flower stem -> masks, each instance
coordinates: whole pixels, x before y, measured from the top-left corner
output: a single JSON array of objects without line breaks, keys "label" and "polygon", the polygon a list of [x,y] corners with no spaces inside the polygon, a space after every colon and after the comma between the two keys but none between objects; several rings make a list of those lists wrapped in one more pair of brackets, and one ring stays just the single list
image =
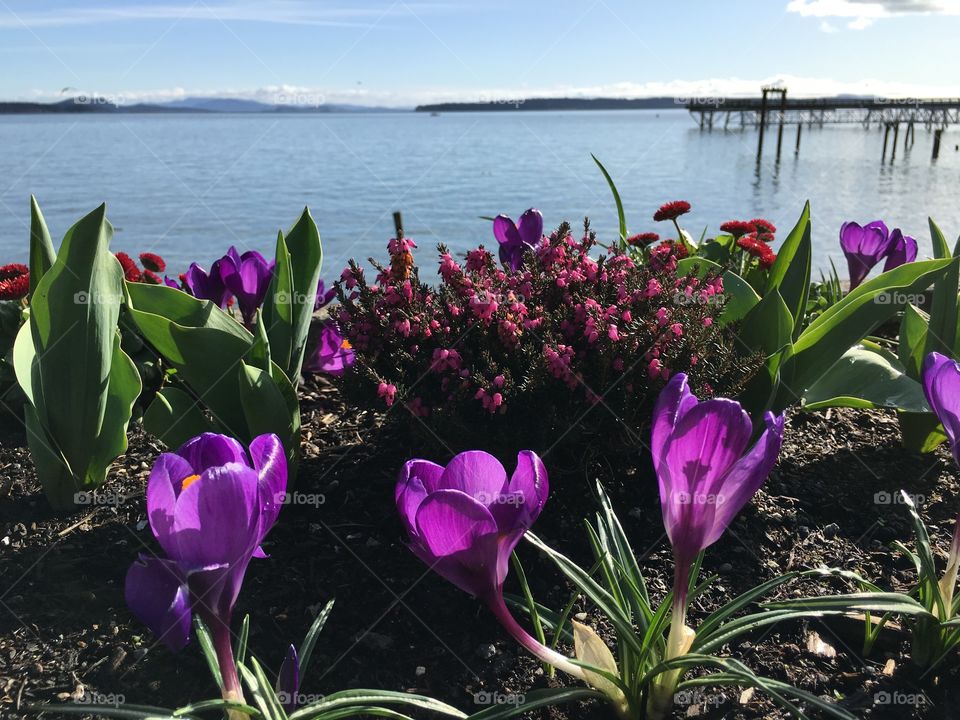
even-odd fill
[{"label": "flower stem", "polygon": [[542,661],[559,669],[568,674],[581,680],[586,681],[582,668],[570,662],[568,658],[541,643],[524,630],[511,614],[503,599],[502,592],[494,592],[491,597],[486,599],[488,606],[501,624],[514,639],[529,652]]},{"label": "flower stem", "polygon": [[[243,692],[234,658],[228,621],[218,619],[212,623],[211,629],[214,648],[217,657],[222,679],[222,698],[229,701],[244,702]],[[248,720],[247,714],[236,710],[228,710],[228,720]]]},{"label": "flower stem", "polygon": [[[695,637],[694,631],[686,625],[689,566],[683,568],[679,564],[675,571],[674,598],[670,628],[664,657],[665,661],[685,655],[689,650]],[[648,716],[653,720],[659,720],[669,715],[673,705],[673,697],[678,683],[684,671],[680,668],[663,672],[655,678],[650,689],[647,706]]]}]

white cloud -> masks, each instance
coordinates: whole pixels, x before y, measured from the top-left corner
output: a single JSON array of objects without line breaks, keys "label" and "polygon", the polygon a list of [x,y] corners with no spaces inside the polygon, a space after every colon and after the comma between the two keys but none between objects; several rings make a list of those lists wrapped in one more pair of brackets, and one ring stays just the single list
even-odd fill
[{"label": "white cloud", "polygon": [[335,26],[368,26],[388,16],[426,13],[450,8],[448,4],[429,2],[393,3],[384,2],[380,7],[332,6],[321,6],[301,0],[276,0],[269,2],[254,2],[250,0],[212,0],[180,4],[127,4],[110,7],[80,6],[15,11],[4,4],[0,15],[0,28],[34,28],[79,25],[90,25],[126,21],[172,20],[229,21]]},{"label": "white cloud", "polygon": [[835,33],[839,32],[838,28],[826,20],[822,20],[820,24],[820,28],[821,32],[828,33]]},{"label": "white cloud", "polygon": [[[786,7],[787,12],[796,13],[804,17],[850,19],[846,26],[853,30],[863,30],[879,19],[914,14],[929,15],[933,14],[960,15],[960,0],[790,0]],[[835,27],[822,19],[821,30],[828,32],[834,31]],[[827,27],[834,28],[827,31]]]},{"label": "white cloud", "polygon": [[370,87],[315,87],[291,85],[279,85],[250,88],[241,87],[213,89],[175,87],[159,89],[115,92],[99,88],[72,89],[68,92],[36,90],[19,100],[55,101],[74,95],[98,96],[123,104],[162,102],[190,97],[225,97],[255,100],[269,104],[319,105],[324,104],[353,104],[365,106],[404,107],[437,102],[494,102],[507,104],[511,101],[529,98],[562,97],[592,98],[597,97],[630,98],[655,97],[757,97],[762,85],[778,84],[788,88],[789,97],[813,97],[845,94],[887,97],[960,97],[960,80],[952,84],[926,85],[892,82],[874,79],[850,81],[781,75],[755,78],[715,78],[696,81],[682,80],[640,83],[626,81],[588,86],[561,85],[534,88],[490,87],[469,90],[438,87],[401,90],[383,90]]}]

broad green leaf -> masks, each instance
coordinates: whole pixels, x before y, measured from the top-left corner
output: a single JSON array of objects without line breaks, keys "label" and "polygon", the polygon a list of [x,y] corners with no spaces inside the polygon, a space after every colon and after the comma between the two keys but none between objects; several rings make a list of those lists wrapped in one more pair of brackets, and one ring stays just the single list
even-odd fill
[{"label": "broad green leaf", "polygon": [[41,279],[52,266],[56,260],[56,256],[49,231],[35,196],[31,195],[31,218],[29,264],[30,276],[30,294],[34,293]]},{"label": "broad green leaf", "polygon": [[625,242],[628,232],[623,204],[619,193],[613,180],[604,166],[595,155],[591,154],[591,156],[603,175],[612,193],[616,205],[618,217],[620,238],[621,242]]},{"label": "broad green leaf", "polygon": [[929,320],[929,316],[910,302],[904,308],[899,331],[898,344],[898,358],[910,377],[919,380],[925,355]]},{"label": "broad green leaf", "polygon": [[[264,312],[267,324],[266,332],[269,337],[274,358],[294,385],[298,384],[315,303],[316,293],[321,274],[323,254],[319,232],[308,208],[304,208],[300,218],[291,230],[277,244],[277,267],[274,277],[277,284],[272,284]],[[291,290],[288,296],[281,295],[288,282]]]},{"label": "broad green leaf", "polygon": [[[241,361],[238,376],[239,397],[246,422],[246,432],[251,439],[262,434],[276,433],[284,443],[289,463],[294,461],[299,446],[299,411],[296,403],[291,407],[288,397],[270,374],[256,367]],[[281,382],[288,382],[282,373],[278,371]]]},{"label": "broad green leaf", "polygon": [[802,396],[846,351],[909,302],[910,296],[924,291],[946,271],[952,260],[930,260],[905,264],[864,283],[848,294],[842,301],[826,310],[803,331],[795,343],[793,356],[785,361],[789,366],[778,397],[774,409],[780,411],[790,404],[793,396]]},{"label": "broad green leaf", "polygon": [[[960,291],[960,257],[956,257],[942,277],[935,281],[930,315],[929,330],[926,340],[925,354],[935,351],[945,354],[951,354],[957,339],[957,298]],[[950,249],[944,236],[934,221],[930,218],[929,222],[934,249],[935,257],[951,259]]]},{"label": "broad green leaf", "polygon": [[217,432],[223,429],[210,421],[203,412],[201,404],[186,392],[174,386],[167,386],[160,389],[144,414],[142,422],[145,428],[168,447],[177,448],[188,440],[205,432]]},{"label": "broad green leaf", "polygon": [[875,408],[891,408],[923,413],[928,407],[921,384],[909,376],[894,354],[873,342],[865,340],[850,349],[823,375],[804,394],[801,405],[808,410],[832,407]]},{"label": "broad green leaf", "polygon": [[773,288],[746,315],[740,328],[738,339],[742,349],[754,352],[760,352],[766,357],[770,358],[791,342],[793,327],[793,316],[777,290]]},{"label": "broad green leaf", "polygon": [[765,294],[776,289],[793,316],[793,340],[797,339],[803,329],[811,276],[812,254],[810,207],[808,200],[797,223],[786,239],[778,252],[776,261],[770,270]]},{"label": "broad green leaf", "polygon": [[288,368],[291,358],[293,339],[294,288],[292,274],[291,259],[282,232],[279,232],[276,244],[274,272],[270,287],[266,296],[260,320],[263,324],[262,331],[268,336],[272,354],[283,368]]},{"label": "broad green leaf", "polygon": [[899,412],[898,417],[902,439],[902,445],[905,449],[915,452],[926,454],[934,451],[937,447],[948,439],[937,416],[931,412]]}]

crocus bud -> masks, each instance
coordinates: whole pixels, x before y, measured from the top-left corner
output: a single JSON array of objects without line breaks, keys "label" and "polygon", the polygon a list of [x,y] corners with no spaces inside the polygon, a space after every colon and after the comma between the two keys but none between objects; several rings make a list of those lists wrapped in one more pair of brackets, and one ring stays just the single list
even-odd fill
[{"label": "crocus bud", "polygon": [[840,235],[841,248],[847,260],[851,290],[859,286],[877,263],[889,253],[890,246],[888,228],[883,222],[878,220],[862,226],[855,222],[846,222],[841,226]]},{"label": "crocus bud", "polygon": [[281,665],[276,684],[276,691],[278,699],[285,710],[289,713],[296,709],[300,682],[299,669],[299,661],[296,648],[291,644]]}]

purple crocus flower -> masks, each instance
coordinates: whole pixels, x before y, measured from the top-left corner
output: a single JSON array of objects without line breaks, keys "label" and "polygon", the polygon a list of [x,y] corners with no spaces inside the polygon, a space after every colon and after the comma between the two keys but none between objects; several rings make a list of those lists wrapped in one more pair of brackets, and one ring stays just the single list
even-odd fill
[{"label": "purple crocus flower", "polygon": [[721,398],[699,401],[689,389],[686,375],[678,372],[662,391],[654,408],[651,447],[655,469],[658,477],[663,521],[670,540],[679,575],[678,589],[686,588],[687,574],[697,555],[718,540],[736,515],[760,487],[775,464],[782,443],[784,417],[766,413],[766,429],[752,448],[748,449],[753,432],[751,419],[738,402]]},{"label": "purple crocus flower", "polygon": [[327,320],[323,325],[315,349],[306,360],[303,366],[304,372],[322,373],[334,376],[342,376],[355,362],[356,358],[355,353],[349,341],[339,331],[335,323]]},{"label": "purple crocus flower", "polygon": [[883,271],[886,272],[902,265],[912,262],[916,259],[918,252],[918,247],[917,242],[914,238],[904,235],[899,228],[895,228],[890,234],[888,251]]},{"label": "purple crocus flower", "polygon": [[297,709],[300,679],[300,670],[298,654],[294,646],[290,645],[282,663],[279,671],[275,688],[278,699],[286,712],[291,712]]},{"label": "purple crocus flower", "polygon": [[[658,478],[663,521],[672,546],[675,566],[672,614],[664,661],[687,654],[695,637],[694,631],[686,625],[687,597],[690,570],[698,554],[718,540],[737,514],[758,490],[775,464],[782,442],[785,417],[766,413],[766,429],[752,448],[748,448],[754,431],[750,418],[738,402],[721,398],[699,401],[689,389],[686,375],[678,372],[660,393],[654,410],[651,437],[651,453]],[[648,712],[651,717],[664,717],[671,706],[681,670],[670,670],[656,677],[648,701]]]},{"label": "purple crocus flower", "polygon": [[847,259],[851,290],[860,285],[875,265],[889,253],[890,247],[889,233],[886,225],[881,221],[877,220],[862,226],[852,221],[843,223],[840,232],[840,245]]},{"label": "purple crocus flower", "polygon": [[[937,352],[931,352],[925,359],[922,374],[922,385],[929,405],[942,424],[955,461],[960,467],[960,384],[960,363]],[[954,534],[949,552],[946,570],[939,583],[944,602],[945,617],[940,618],[945,621],[952,618],[953,600],[960,568],[960,515],[957,516],[954,528]]]},{"label": "purple crocus flower", "polygon": [[468,451],[457,455],[444,467],[422,459],[409,460],[403,467],[396,486],[395,499],[400,516],[409,536],[411,550],[432,569],[458,587],[485,602],[503,625],[519,643],[537,657],[579,678],[584,678],[582,670],[557,652],[544,646],[526,632],[512,616],[503,599],[503,585],[508,573],[511,553],[543,509],[548,493],[548,477],[542,461],[532,450],[518,453],[517,467],[509,479],[503,466],[493,455],[480,451]]},{"label": "purple crocus flower", "polygon": [[232,652],[229,627],[232,613],[250,558],[266,556],[259,546],[279,515],[287,480],[286,452],[276,434],[258,436],[250,445],[249,455],[235,439],[207,432],[185,443],[176,452],[160,454],[148,479],[146,501],[150,527],[166,557],[142,554],[126,573],[125,595],[128,606],[171,650],[179,650],[189,642],[192,613],[197,612],[210,628],[223,679],[224,699],[239,699],[242,695]]},{"label": "purple crocus flower", "polygon": [[187,291],[196,298],[212,301],[222,309],[226,307],[230,294],[223,282],[222,275],[223,259],[214,262],[209,273],[196,263],[192,263],[184,276],[184,281]]},{"label": "purple crocus flower", "polygon": [[922,382],[927,401],[933,412],[943,425],[955,461],[960,465],[960,416],[960,363],[937,352],[932,352],[926,357],[922,371]]},{"label": "purple crocus flower", "polygon": [[524,254],[529,250],[535,249],[542,239],[543,223],[542,213],[535,209],[530,209],[523,213],[517,223],[507,216],[500,214],[493,220],[493,228],[494,234],[500,245],[499,252],[500,261],[506,267],[515,272],[522,266]]},{"label": "purple crocus flower", "polygon": [[232,245],[221,261],[220,274],[224,286],[235,296],[245,324],[250,325],[256,317],[257,310],[263,303],[271,281],[273,272],[273,261],[269,262],[257,251],[247,251],[240,255]]}]

